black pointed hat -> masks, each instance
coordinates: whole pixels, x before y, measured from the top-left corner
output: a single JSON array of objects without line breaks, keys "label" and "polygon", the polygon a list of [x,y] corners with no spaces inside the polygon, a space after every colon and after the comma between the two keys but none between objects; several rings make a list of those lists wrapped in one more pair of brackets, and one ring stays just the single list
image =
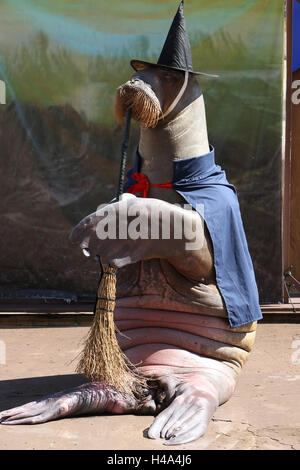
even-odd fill
[{"label": "black pointed hat", "polygon": [[201,72],[197,72],[193,70],[191,49],[188,35],[186,29],[186,25],[183,10],[184,1],[182,0],[180,4],[171,26],[164,45],[158,60],[157,64],[152,63],[140,60],[131,60],[132,67],[137,71],[141,70],[150,65],[179,71],[187,71],[193,74],[200,75],[204,75],[214,77],[218,77],[218,75],[214,75]]}]

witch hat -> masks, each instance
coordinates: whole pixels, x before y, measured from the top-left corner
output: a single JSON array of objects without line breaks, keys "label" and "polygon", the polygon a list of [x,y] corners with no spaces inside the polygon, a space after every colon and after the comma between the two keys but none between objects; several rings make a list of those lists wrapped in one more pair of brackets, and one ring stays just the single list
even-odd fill
[{"label": "witch hat", "polygon": [[219,76],[201,72],[197,72],[193,70],[191,49],[188,35],[186,29],[186,25],[183,10],[184,1],[182,0],[180,4],[171,26],[164,45],[159,58],[157,64],[135,59],[130,62],[132,67],[137,71],[145,69],[149,66],[153,66],[180,71],[187,71],[193,74],[213,77],[217,77]]}]

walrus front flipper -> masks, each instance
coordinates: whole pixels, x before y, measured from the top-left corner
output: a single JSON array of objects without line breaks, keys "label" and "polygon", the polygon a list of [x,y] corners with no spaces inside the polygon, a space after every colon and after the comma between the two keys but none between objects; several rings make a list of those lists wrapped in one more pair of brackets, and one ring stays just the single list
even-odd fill
[{"label": "walrus front flipper", "polygon": [[63,391],[23,405],[0,413],[0,423],[5,425],[26,424],[37,424],[62,418],[77,415],[88,414],[92,413],[97,414],[107,412],[115,414],[130,412],[136,409],[136,403],[133,398],[122,394],[113,388],[97,382],[88,383],[67,391]]},{"label": "walrus front flipper", "polygon": [[[218,386],[203,372],[194,372],[187,374],[177,375],[178,381],[175,390],[170,390],[173,395],[171,403],[162,411],[157,416],[148,431],[148,437],[154,439],[161,438],[165,439],[164,445],[178,445],[193,441],[204,435],[208,425],[215,411],[219,405],[222,399],[218,390]],[[167,389],[169,377],[165,377]],[[228,388],[231,388],[231,383],[227,383]],[[171,389],[174,381],[170,383]]]},{"label": "walrus front flipper", "polygon": [[196,211],[188,210],[177,205],[153,198],[137,198],[130,195],[130,197],[103,207],[82,220],[74,229],[71,236],[72,241],[79,244],[83,248],[88,249],[93,257],[100,256],[102,263],[119,268],[144,260],[156,258],[161,258],[180,265],[187,266],[185,274],[194,279],[203,275],[202,263],[210,258],[205,237],[203,222],[200,216]]}]

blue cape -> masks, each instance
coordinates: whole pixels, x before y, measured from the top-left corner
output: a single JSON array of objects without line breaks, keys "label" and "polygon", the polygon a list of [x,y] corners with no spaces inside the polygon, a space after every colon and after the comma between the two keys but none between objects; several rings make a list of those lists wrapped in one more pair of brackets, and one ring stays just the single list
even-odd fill
[{"label": "blue cape", "polygon": [[[249,252],[241,216],[239,204],[235,187],[228,182],[224,171],[220,166],[215,164],[214,150],[211,146],[211,152],[203,156],[173,161],[173,175],[172,186],[196,211],[199,204],[203,205],[204,212],[200,214],[204,219],[211,238],[214,252],[214,262],[217,286],[223,298],[231,327],[237,327],[263,318],[259,303],[258,293],[252,261]],[[137,151],[134,168],[127,173],[128,180],[124,187],[124,191],[137,182],[130,175],[140,171],[140,156]]]},{"label": "blue cape", "polygon": [[293,41],[292,62],[292,70],[293,72],[297,71],[300,67],[300,3],[295,0],[294,0],[293,7]]}]

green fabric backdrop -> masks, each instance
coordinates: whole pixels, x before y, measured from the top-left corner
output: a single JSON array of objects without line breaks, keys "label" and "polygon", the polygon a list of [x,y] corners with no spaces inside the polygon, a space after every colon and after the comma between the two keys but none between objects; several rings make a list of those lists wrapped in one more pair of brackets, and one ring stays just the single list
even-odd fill
[{"label": "green fabric backdrop", "polygon": [[[68,233],[79,220],[114,195],[117,182],[122,131],[113,120],[112,107],[116,88],[131,76],[130,58],[157,60],[179,1],[120,0],[0,0],[0,79],[6,83],[7,105],[0,105],[0,165],[1,173],[0,200],[2,249],[0,253],[0,297],[52,297],[75,301],[94,296],[98,281],[98,267],[68,242]],[[226,170],[228,178],[238,189],[244,223],[257,278],[261,302],[276,302],[281,300],[281,167],[283,2],[279,0],[191,0],[185,2],[185,15],[192,48],[194,69],[220,74],[220,79],[200,78],[206,104],[210,143],[216,148],[216,160]],[[138,127],[134,124],[129,152],[131,162],[138,139]]]}]

